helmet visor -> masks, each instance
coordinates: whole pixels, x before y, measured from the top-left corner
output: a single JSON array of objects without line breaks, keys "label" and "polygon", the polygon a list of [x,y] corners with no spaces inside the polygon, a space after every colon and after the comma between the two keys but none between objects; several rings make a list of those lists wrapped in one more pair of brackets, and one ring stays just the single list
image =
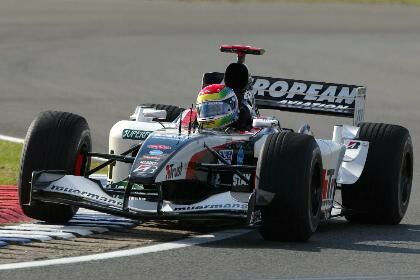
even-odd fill
[{"label": "helmet visor", "polygon": [[222,101],[210,101],[199,104],[197,106],[198,117],[201,118],[209,118],[223,115],[230,114],[234,111],[236,106],[234,98],[230,98]]}]

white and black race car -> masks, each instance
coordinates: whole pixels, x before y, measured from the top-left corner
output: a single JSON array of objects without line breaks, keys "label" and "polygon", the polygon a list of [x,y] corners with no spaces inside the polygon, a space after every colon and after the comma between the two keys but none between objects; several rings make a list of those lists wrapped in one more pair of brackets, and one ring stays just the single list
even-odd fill
[{"label": "white and black race car", "polygon": [[[315,232],[320,221],[343,215],[348,221],[387,224],[398,224],[406,212],[409,203],[413,172],[413,149],[409,131],[405,128],[397,125],[363,122],[366,89],[362,86],[255,76],[251,77],[244,63],[245,54],[263,55],[264,50],[245,46],[222,46],[221,51],[238,53],[238,61],[230,65],[225,73],[204,73],[203,84],[224,83],[228,86],[245,92],[247,100],[253,109],[253,127],[247,131],[229,130],[204,130],[196,125],[194,108],[185,110],[171,105],[151,104],[138,106],[129,120],[118,121],[110,131],[108,153],[91,153],[91,137],[88,124],[83,117],[71,113],[52,111],[42,112],[32,123],[27,134],[22,155],[19,182],[20,202],[25,214],[33,218],[53,223],[66,223],[82,207],[122,216],[141,219],[238,219],[258,227],[264,239],[275,240],[305,241]],[[353,125],[334,125],[332,139],[315,139],[308,124],[296,131],[282,127],[277,119],[260,116],[257,108],[282,110],[353,118]],[[96,180],[90,176],[105,166],[109,168],[107,181]],[[99,157],[108,160],[96,168],[90,168],[91,157]],[[342,204],[335,203],[336,188],[341,188]]]}]

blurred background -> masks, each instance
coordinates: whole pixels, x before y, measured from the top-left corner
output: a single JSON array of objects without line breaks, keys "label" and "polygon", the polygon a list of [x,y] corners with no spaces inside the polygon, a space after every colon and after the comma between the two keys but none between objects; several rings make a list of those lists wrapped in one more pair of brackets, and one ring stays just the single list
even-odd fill
[{"label": "blurred background", "polygon": [[[415,137],[420,132],[416,122],[420,119],[419,103],[420,73],[420,7],[388,3],[402,1],[374,1],[388,4],[354,4],[343,1],[327,2],[319,1],[233,1],[92,0],[0,0],[0,133],[23,138],[32,119],[42,110],[63,110],[77,113],[87,118],[93,132],[95,150],[106,151],[109,129],[118,120],[127,118],[138,104],[149,102],[188,106],[195,101],[203,73],[209,71],[224,71],[226,65],[235,59],[235,55],[219,53],[219,44],[244,44],[265,48],[267,52],[262,56],[248,56],[247,64],[252,74],[308,80],[347,83],[368,86],[367,120],[399,123],[407,126]],[[307,121],[311,124],[317,136],[330,137],[332,124],[348,120],[274,112],[265,113],[279,116],[283,126],[294,128]]]},{"label": "blurred background", "polygon": [[[264,56],[248,56],[246,63],[251,72],[256,75],[362,85],[367,87],[366,121],[400,124],[408,128],[413,138],[415,159],[420,158],[420,13],[420,0],[301,0],[173,1],[165,0],[0,0],[0,134],[23,138],[31,121],[43,110],[61,110],[80,114],[88,120],[92,131],[95,152],[107,152],[108,133],[114,123],[131,115],[136,106],[142,103],[162,103],[187,107],[195,102],[204,72],[223,71],[228,64],[235,60],[235,55],[218,52],[220,44],[243,44],[266,49]],[[338,219],[321,226],[309,243],[297,244],[264,242],[255,231],[243,236],[214,243],[131,258],[44,268],[11,272],[9,279],[57,279],[56,275],[102,279],[138,279],[140,270],[142,279],[272,279],[290,276],[294,279],[324,279],[328,274],[335,279],[419,279],[420,259],[420,211],[419,172],[415,161],[413,188],[409,210],[401,225],[393,227],[383,226],[355,225]],[[282,126],[295,129],[306,122],[311,125],[316,137],[331,138],[333,125],[352,122],[348,119],[270,111],[262,113],[280,117]],[[0,178],[4,184],[16,184],[21,146],[0,141]],[[146,239],[162,240],[157,231],[139,230],[146,233]],[[124,232],[113,237],[128,242],[137,238]],[[32,246],[33,251],[42,251],[47,243]],[[106,247],[91,245],[99,250],[111,250]],[[31,256],[24,246],[22,256]],[[46,256],[51,257],[56,250],[55,246]]]}]

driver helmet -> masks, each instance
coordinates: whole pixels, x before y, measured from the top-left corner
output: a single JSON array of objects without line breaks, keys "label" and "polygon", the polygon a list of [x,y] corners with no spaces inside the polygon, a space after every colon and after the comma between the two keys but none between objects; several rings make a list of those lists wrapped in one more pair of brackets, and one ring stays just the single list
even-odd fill
[{"label": "driver helmet", "polygon": [[239,106],[237,97],[233,89],[221,84],[213,84],[203,88],[199,93],[196,106],[198,115],[197,121],[202,128],[214,129],[215,128],[225,128],[239,119]]}]

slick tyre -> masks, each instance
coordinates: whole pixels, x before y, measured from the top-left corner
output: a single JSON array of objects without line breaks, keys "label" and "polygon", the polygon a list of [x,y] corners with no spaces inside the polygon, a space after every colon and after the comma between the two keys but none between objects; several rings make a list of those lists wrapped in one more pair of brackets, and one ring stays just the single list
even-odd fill
[{"label": "slick tyre", "polygon": [[369,147],[368,154],[364,169],[359,179],[354,185],[342,185],[342,198],[343,206],[349,210],[349,214],[345,216],[347,220],[357,223],[390,224],[398,224],[402,219],[406,213],[409,202],[411,191],[413,172],[413,148],[411,138],[407,129],[401,126],[381,123],[362,123],[360,127],[358,140],[369,141]]},{"label": "slick tyre", "polygon": [[166,122],[172,122],[178,118],[180,114],[184,111],[184,109],[177,106],[172,105],[156,104],[151,103],[147,103],[145,104],[140,105],[143,106],[148,106],[155,109],[160,110],[166,110],[167,114],[167,116],[165,120],[162,121]]},{"label": "slick tyre", "polygon": [[86,120],[82,117],[71,113],[52,111],[46,111],[39,114],[37,118],[31,123],[27,133],[22,151],[18,184],[19,200],[24,213],[29,217],[51,223],[64,223],[71,219],[77,211],[78,207],[35,201],[29,205],[30,200],[31,180],[33,171],[49,170],[65,170],[68,174],[81,175],[89,168],[90,162],[83,154],[91,150],[91,137],[89,128]]},{"label": "slick tyre", "polygon": [[[257,175],[259,179],[257,183],[257,209],[261,210],[262,223],[260,229],[260,233],[265,240],[280,241],[307,241],[317,229],[321,214],[322,176],[322,162],[320,149],[315,140],[312,136],[290,132],[281,132],[267,136],[257,167]],[[273,200],[267,205],[258,207],[258,196],[263,193],[271,195]]]}]

